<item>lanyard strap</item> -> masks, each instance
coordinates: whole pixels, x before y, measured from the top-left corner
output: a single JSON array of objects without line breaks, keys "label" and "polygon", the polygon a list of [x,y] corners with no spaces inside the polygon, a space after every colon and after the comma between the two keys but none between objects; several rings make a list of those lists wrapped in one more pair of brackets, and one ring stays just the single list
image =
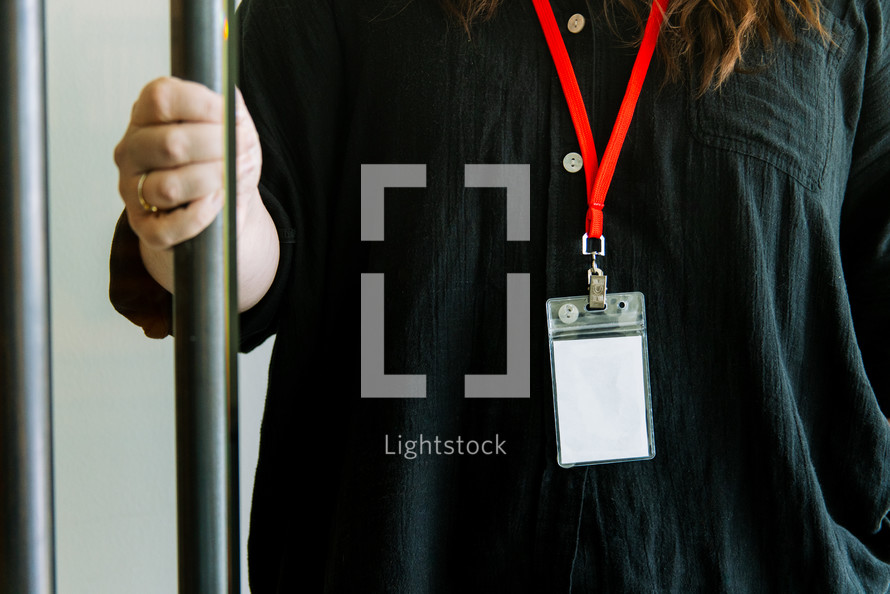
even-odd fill
[{"label": "lanyard strap", "polygon": [[533,0],[534,5],[556,68],[568,105],[580,147],[584,167],[588,198],[588,208],[585,227],[588,238],[597,238],[603,236],[603,219],[602,210],[607,192],[613,176],[618,157],[625,139],[652,57],[660,30],[668,0],[654,0],[646,24],[642,42],[637,54],[625,94],[623,99],[604,154],[602,164],[598,167],[595,145],[589,122],[576,77],[549,0]]}]

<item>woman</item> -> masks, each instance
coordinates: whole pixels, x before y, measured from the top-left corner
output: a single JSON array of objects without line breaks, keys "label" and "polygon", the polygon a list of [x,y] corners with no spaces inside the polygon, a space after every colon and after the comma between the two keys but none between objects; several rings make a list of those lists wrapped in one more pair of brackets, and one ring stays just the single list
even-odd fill
[{"label": "woman", "polygon": [[[578,238],[585,231],[588,193],[574,125],[532,1],[450,3],[246,0],[241,9],[243,106],[239,116],[239,285],[244,349],[276,332],[253,504],[249,553],[253,592],[291,591],[309,584],[327,591],[833,591],[886,591],[890,584],[890,441],[887,358],[890,204],[883,196],[890,174],[890,6],[869,0],[673,2],[611,182],[604,222],[609,289],[646,294],[653,424],[658,455],[652,460],[564,469],[557,466],[544,301],[585,293],[589,256],[579,255]],[[171,287],[168,247],[199,232],[219,209],[219,98],[195,85],[164,78],[145,87],[116,155],[126,209],[113,248],[113,301],[151,335],[165,335],[169,295],[147,280],[138,255],[161,286]],[[558,0],[552,7],[574,69],[598,151],[606,146],[630,76],[642,20],[625,7]],[[368,356],[360,326],[382,315],[371,307],[382,291],[383,375],[422,377],[413,398],[364,398]],[[518,239],[509,233],[510,197],[469,180],[467,165],[528,165],[528,233]],[[524,347],[507,332],[528,327],[528,390],[493,398],[468,398],[467,375],[511,375],[510,350]],[[421,166],[398,171],[377,215],[385,231],[366,232],[367,178],[380,165]],[[434,440],[501,444],[493,454],[440,451]],[[528,278],[529,308],[516,308],[509,274]]]}]

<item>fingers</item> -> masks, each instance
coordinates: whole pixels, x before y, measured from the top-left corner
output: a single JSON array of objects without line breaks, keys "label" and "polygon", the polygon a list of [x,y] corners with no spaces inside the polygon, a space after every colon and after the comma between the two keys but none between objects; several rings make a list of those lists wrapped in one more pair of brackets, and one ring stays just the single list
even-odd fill
[{"label": "fingers", "polygon": [[136,126],[146,126],[186,121],[216,123],[221,123],[223,116],[223,97],[203,85],[193,82],[170,77],[155,79],[144,88],[133,107],[131,123]]},{"label": "fingers", "polygon": [[[131,176],[121,183],[120,193],[125,203],[128,220],[132,229],[145,245],[154,250],[166,250],[197,235],[212,222],[220,211],[224,202],[223,179],[223,165],[221,161],[189,164],[175,169],[155,170],[136,176]],[[141,179],[141,201],[139,200]],[[158,211],[153,211],[150,207],[156,207]]]},{"label": "fingers", "polygon": [[139,207],[127,209],[128,220],[132,229],[148,247],[154,250],[166,250],[197,235],[212,222],[221,209],[223,202],[223,195],[221,190],[213,194],[189,202],[186,206],[173,210],[155,214],[144,211]]},{"label": "fingers", "polygon": [[[162,211],[173,210],[197,199],[222,191],[223,164],[220,160],[212,162],[190,164],[174,169],[160,169],[147,172],[142,187],[142,196],[144,201]],[[129,187],[120,189],[126,203],[128,195],[135,196],[138,203],[138,180],[142,177],[141,176],[131,176],[127,183]],[[132,186],[134,178],[136,186]]]},{"label": "fingers", "polygon": [[127,141],[118,153],[118,166],[130,173],[135,173],[155,169],[172,168],[195,162],[203,162],[222,159],[223,153],[222,129],[220,124],[190,123],[184,123],[175,125],[138,127],[131,129],[126,136]]},{"label": "fingers", "polygon": [[[154,80],[145,87],[134,105],[129,126],[113,154],[119,170],[119,192],[125,204],[130,225],[144,245],[154,250],[165,250],[196,235],[212,222],[222,207],[224,170],[223,97],[199,84],[172,78]],[[237,189],[239,217],[242,202],[256,193],[262,161],[260,144],[255,127],[239,90],[236,96]]]}]

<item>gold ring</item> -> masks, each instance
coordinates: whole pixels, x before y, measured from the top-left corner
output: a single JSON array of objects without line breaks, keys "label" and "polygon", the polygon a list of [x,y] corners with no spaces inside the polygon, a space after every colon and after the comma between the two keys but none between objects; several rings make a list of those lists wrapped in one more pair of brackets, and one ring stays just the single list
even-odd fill
[{"label": "gold ring", "polygon": [[139,202],[143,209],[147,212],[154,213],[158,213],[158,207],[150,204],[144,199],[143,194],[143,189],[144,183],[147,177],[148,173],[147,172],[142,174],[138,182],[137,189],[137,195]]}]

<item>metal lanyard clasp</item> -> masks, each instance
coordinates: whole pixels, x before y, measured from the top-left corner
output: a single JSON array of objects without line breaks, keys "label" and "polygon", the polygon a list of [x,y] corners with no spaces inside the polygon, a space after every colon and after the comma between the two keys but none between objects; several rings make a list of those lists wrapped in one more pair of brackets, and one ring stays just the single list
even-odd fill
[{"label": "metal lanyard clasp", "polygon": [[582,254],[592,256],[591,266],[587,273],[588,283],[588,309],[595,310],[601,310],[605,309],[605,302],[607,290],[607,278],[603,271],[598,267],[596,260],[596,256],[605,256],[605,237],[591,238],[585,233],[582,237]]}]

